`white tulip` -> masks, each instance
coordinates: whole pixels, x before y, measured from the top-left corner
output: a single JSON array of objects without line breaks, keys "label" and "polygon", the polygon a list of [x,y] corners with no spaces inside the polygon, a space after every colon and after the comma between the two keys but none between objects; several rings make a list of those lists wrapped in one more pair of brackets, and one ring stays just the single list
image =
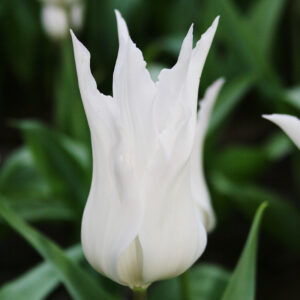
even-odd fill
[{"label": "white tulip", "polygon": [[264,115],[263,117],[271,121],[280,127],[291,139],[296,145],[300,150],[300,120],[297,118],[293,116],[282,114],[273,114],[271,115]]},{"label": "white tulip", "polygon": [[197,121],[197,99],[200,76],[218,24],[218,17],[193,49],[193,28],[192,26],[183,42],[178,60],[173,69],[162,69],[157,82],[152,82],[141,52],[131,40],[126,24],[117,10],[116,11],[120,46],[113,76],[113,97],[105,95],[98,91],[96,83],[90,71],[90,53],[72,34],[79,86],[91,133],[93,160],[93,177],[89,195],[82,220],[82,244],[86,258],[96,270],[117,282],[135,288],[145,288],[154,281],[177,276],[186,270],[200,257],[206,246],[206,231],[213,227],[214,217],[203,173],[201,153],[205,132],[212,108],[223,81],[219,80],[210,87],[204,97]]}]

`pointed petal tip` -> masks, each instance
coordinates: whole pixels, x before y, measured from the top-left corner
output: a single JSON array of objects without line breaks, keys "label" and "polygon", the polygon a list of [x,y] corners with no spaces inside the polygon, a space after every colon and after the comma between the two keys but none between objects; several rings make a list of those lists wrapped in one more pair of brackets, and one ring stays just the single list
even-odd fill
[{"label": "pointed petal tip", "polygon": [[114,9],[115,14],[116,18],[122,18],[122,16],[119,10],[118,9]]},{"label": "pointed petal tip", "polygon": [[272,114],[263,114],[262,117],[266,119],[271,119],[282,116],[287,116],[283,114],[278,114],[274,113]]},{"label": "pointed petal tip", "polygon": [[269,115],[263,115],[262,117],[270,121],[281,128],[290,138],[296,145],[300,150],[300,142],[299,133],[298,135],[300,128],[300,119],[295,116],[284,114],[273,114]]},{"label": "pointed petal tip", "polygon": [[122,39],[127,40],[129,36],[129,33],[126,22],[119,11],[120,10],[114,9],[115,13],[117,22],[118,33],[119,41],[120,43]]},{"label": "pointed petal tip", "polygon": [[193,39],[193,35],[194,23],[192,23],[183,41],[182,45],[183,45],[186,43],[192,44],[191,45],[192,48]]},{"label": "pointed petal tip", "polygon": [[224,77],[220,77],[220,78],[216,80],[213,84],[214,85],[216,85],[221,88],[223,86],[226,81],[226,79]]},{"label": "pointed petal tip", "polygon": [[212,23],[211,27],[216,28],[218,25],[220,19],[220,15],[218,15],[218,17],[217,15]]},{"label": "pointed petal tip", "polygon": [[219,23],[220,16],[218,15],[214,20],[211,26],[210,27],[210,28],[215,29],[218,27],[218,23]]},{"label": "pointed petal tip", "polygon": [[191,23],[191,25],[189,29],[188,34],[189,32],[193,33],[194,25],[194,23]]},{"label": "pointed petal tip", "polygon": [[271,120],[273,115],[272,114],[270,115],[264,114],[263,113],[262,118],[269,120]]},{"label": "pointed petal tip", "polygon": [[268,120],[272,122],[280,127],[281,127],[287,124],[291,124],[291,122],[300,122],[300,119],[295,116],[284,114],[279,114],[273,113],[275,114],[271,114],[267,115],[267,114],[262,115],[263,118]]},{"label": "pointed petal tip", "polygon": [[189,37],[192,41],[193,39],[193,35],[194,27],[194,23],[192,23],[190,27],[186,36],[187,37]]},{"label": "pointed petal tip", "polygon": [[213,39],[218,26],[219,20],[219,16],[217,16],[214,20],[210,27],[201,35],[201,38],[198,42],[199,43],[201,39],[205,39],[203,40],[207,39],[211,40]]},{"label": "pointed petal tip", "polygon": [[76,63],[82,62],[84,60],[89,60],[90,58],[90,53],[86,48],[78,39],[72,29],[70,29],[70,32],[72,40],[74,52],[75,58]]},{"label": "pointed petal tip", "polygon": [[224,84],[225,83],[225,79],[222,77],[218,79],[211,84],[207,89],[206,93],[210,93],[212,92],[218,94],[220,90]]},{"label": "pointed petal tip", "polygon": [[281,114],[263,114],[262,116],[263,118],[275,123],[280,119],[286,117],[292,117],[287,115]]},{"label": "pointed petal tip", "polygon": [[72,29],[70,27],[70,30],[69,30],[72,40],[75,38],[76,38],[76,37]]},{"label": "pointed petal tip", "polygon": [[74,47],[78,45],[78,44],[82,44],[81,43],[76,36],[72,29],[70,29],[70,34],[72,39],[73,45]]}]

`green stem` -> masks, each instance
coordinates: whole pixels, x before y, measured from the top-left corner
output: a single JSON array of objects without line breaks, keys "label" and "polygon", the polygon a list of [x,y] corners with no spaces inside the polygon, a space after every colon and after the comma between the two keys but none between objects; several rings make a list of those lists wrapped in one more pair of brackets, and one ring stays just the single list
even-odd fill
[{"label": "green stem", "polygon": [[180,276],[180,281],[181,299],[184,300],[189,300],[191,299],[190,294],[189,277],[189,271],[187,271]]},{"label": "green stem", "polygon": [[145,289],[134,289],[133,292],[133,300],[147,300],[147,290]]}]

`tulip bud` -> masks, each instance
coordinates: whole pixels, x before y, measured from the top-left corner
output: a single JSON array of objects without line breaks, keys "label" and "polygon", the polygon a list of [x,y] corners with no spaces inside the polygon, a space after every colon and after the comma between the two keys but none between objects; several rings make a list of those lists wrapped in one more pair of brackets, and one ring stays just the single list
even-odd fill
[{"label": "tulip bud", "polygon": [[83,3],[79,0],[44,0],[44,5],[42,8],[42,22],[45,32],[52,38],[57,40],[62,39],[66,37],[70,27],[72,27],[78,31],[82,26],[83,20]]},{"label": "tulip bud", "polygon": [[58,6],[49,4],[46,4],[42,9],[42,21],[44,29],[49,36],[55,39],[60,39],[66,36],[67,33],[69,28],[68,22],[67,15],[64,9]]},{"label": "tulip bud", "polygon": [[191,266],[200,256],[206,247],[207,233],[214,226],[214,217],[203,173],[201,152],[205,134],[213,105],[223,82],[219,80],[209,88],[201,104],[200,112],[197,117],[197,102],[199,81],[206,58],[218,24],[218,17],[193,49],[193,28],[192,26],[183,42],[177,63],[172,69],[162,69],[157,82],[152,81],[141,52],[132,41],[125,22],[117,10],[117,18],[119,41],[119,50],[113,77],[113,97],[105,95],[98,91],[96,83],[90,71],[90,54],[72,33],[77,72],[80,90],[91,133],[93,160],[93,173],[91,186],[82,221],[82,242],[84,254],[89,262],[96,270],[119,283],[134,288],[145,288],[154,281],[179,275]]},{"label": "tulip bud", "polygon": [[82,3],[75,3],[71,8],[70,14],[70,18],[72,27],[78,30],[82,28],[83,23],[84,7]]},{"label": "tulip bud", "polygon": [[269,120],[279,126],[291,139],[296,145],[300,150],[300,120],[297,118],[293,116],[281,114],[273,114],[271,115],[265,115],[263,116],[264,118]]}]

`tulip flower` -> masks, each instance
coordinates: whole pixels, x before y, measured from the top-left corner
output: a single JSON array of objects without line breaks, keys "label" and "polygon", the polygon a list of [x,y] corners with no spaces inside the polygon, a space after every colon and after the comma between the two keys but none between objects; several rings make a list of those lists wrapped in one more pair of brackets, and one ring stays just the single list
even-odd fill
[{"label": "tulip flower", "polygon": [[116,11],[119,41],[119,51],[113,75],[113,97],[105,95],[99,91],[90,70],[90,54],[71,31],[80,91],[91,133],[93,164],[92,182],[82,221],[82,242],[84,254],[91,265],[99,272],[119,283],[134,288],[145,288],[155,281],[176,276],[188,269],[200,256],[206,247],[207,233],[214,225],[214,217],[203,173],[201,153],[206,130],[213,105],[223,81],[219,80],[208,89],[202,102],[200,111],[197,117],[198,86],[203,67],[218,24],[218,17],[193,48],[193,26],[188,32],[183,42],[177,62],[173,68],[162,70],[156,83],[152,81],[141,52],[131,40],[126,24],[118,11]]},{"label": "tulip flower", "polygon": [[282,114],[273,114],[271,115],[264,115],[263,117],[271,121],[280,127],[290,138],[296,145],[300,150],[300,120],[297,118],[293,116]]}]

